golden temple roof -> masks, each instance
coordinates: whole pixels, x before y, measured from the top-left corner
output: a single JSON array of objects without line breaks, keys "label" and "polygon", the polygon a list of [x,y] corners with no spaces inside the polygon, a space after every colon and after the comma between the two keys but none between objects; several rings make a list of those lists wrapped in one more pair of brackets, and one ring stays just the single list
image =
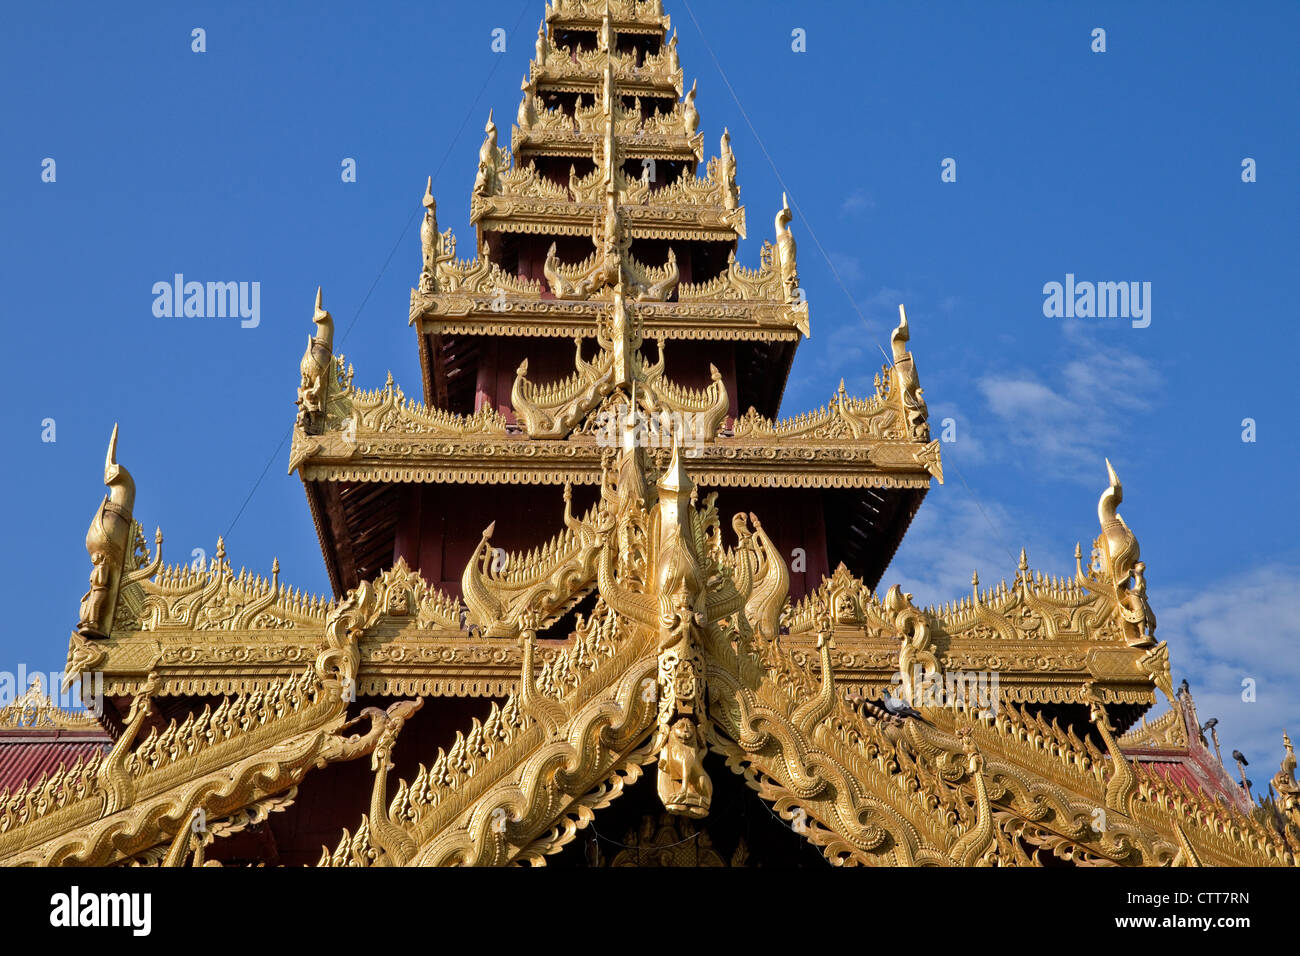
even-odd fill
[{"label": "golden temple roof", "polygon": [[[698,116],[660,0],[551,0],[507,151],[489,116],[471,199],[476,257],[458,260],[451,230],[439,231],[431,179],[423,197],[422,272],[410,302],[426,376],[424,400],[410,399],[390,375],[381,389],[356,388],[318,289],[300,372],[289,468],[304,481],[325,552],[358,525],[383,567],[350,580],[331,565],[334,596],[310,596],[267,574],[233,570],[222,541],[205,567],[163,564],[161,530],[150,548],[135,514],[136,487],[112,437],[87,544],[92,571],[68,653],[68,679],[99,672],[118,723],[112,748],[0,792],[0,864],[217,864],[223,839],[294,806],[334,765],[370,756],[367,794],[319,857],[320,866],[543,864],[649,773],[657,806],[702,827],[714,810],[715,778],[730,773],[835,865],[1296,865],[1300,847],[1300,795],[1289,737],[1271,801],[1258,806],[1221,787],[1194,787],[1156,764],[1200,761],[1208,751],[1172,684],[1169,643],[1158,639],[1136,535],[1118,512],[1124,488],[1108,462],[1091,560],[1063,579],[1033,571],[1024,551],[1013,578],[923,610],[903,591],[841,564],[792,598],[792,557],[776,545],[758,505],[723,518],[733,488],[898,493],[869,538],[881,571],[932,479],[944,478],[902,310],[872,395],[856,399],[841,385],[824,407],[777,421],[775,408],[739,408],[739,386],[708,361],[708,381],[673,378],[668,361],[702,343],[744,342],[760,374],[779,376],[809,327],[787,201],[754,270],[736,262],[745,223],[729,136],[705,167]],[[555,485],[553,512],[522,514],[496,499],[442,588],[376,530],[376,500],[413,485]],[[572,372],[544,375],[528,353],[499,394],[457,412],[428,386],[445,339],[573,339]],[[441,745],[408,731],[450,698],[483,705],[475,711],[443,709]],[[675,167],[678,179],[637,178],[643,160]],[[499,547],[506,525],[528,532],[525,547]],[[1175,715],[1138,723],[1163,694]],[[581,485],[595,504],[574,508]]]}]

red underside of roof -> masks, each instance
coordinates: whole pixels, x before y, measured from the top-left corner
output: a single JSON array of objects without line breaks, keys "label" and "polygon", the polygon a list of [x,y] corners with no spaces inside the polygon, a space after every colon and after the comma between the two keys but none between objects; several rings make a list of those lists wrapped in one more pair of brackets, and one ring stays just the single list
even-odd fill
[{"label": "red underside of roof", "polygon": [[0,792],[8,789],[11,793],[25,780],[32,781],[62,765],[69,767],[80,757],[83,762],[93,755],[107,751],[112,741],[106,733],[94,731],[50,730],[23,729],[16,731],[0,731]]},{"label": "red underside of roof", "polygon": [[1208,751],[1197,753],[1193,750],[1176,756],[1172,759],[1151,759],[1151,752],[1129,751],[1130,759],[1135,759],[1145,768],[1155,772],[1173,784],[1183,786],[1193,792],[1200,792],[1212,798],[1219,798],[1230,805],[1240,808],[1245,804],[1245,797],[1239,786],[1221,769]]}]

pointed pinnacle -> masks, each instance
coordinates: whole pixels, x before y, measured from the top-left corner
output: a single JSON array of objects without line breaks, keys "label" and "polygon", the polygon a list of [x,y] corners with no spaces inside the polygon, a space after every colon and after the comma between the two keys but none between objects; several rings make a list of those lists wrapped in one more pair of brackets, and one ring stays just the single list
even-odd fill
[{"label": "pointed pinnacle", "polygon": [[105,468],[106,470],[116,464],[116,452],[119,429],[119,425],[115,422],[111,435],[106,457]]}]

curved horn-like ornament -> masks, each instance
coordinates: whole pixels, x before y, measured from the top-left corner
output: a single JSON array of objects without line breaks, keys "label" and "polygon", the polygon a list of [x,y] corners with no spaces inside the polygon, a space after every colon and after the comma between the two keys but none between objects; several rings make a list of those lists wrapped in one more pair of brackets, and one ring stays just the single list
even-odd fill
[{"label": "curved horn-like ornament", "polygon": [[833,645],[831,616],[824,604],[820,604],[818,611],[818,634],[817,645],[820,652],[821,686],[817,695],[797,707],[791,715],[791,721],[805,738],[810,738],[815,727],[833,712],[835,704],[835,686],[832,661],[830,652]]},{"label": "curved horn-like ornament", "polygon": [[106,455],[104,482],[110,489],[109,500],[125,512],[125,516],[128,522],[132,513],[136,489],[133,479],[128,470],[116,462],[116,452],[118,437],[118,425],[115,423]]},{"label": "curved horn-like ornament", "polygon": [[1098,515],[1113,584],[1120,585],[1126,581],[1140,556],[1137,539],[1118,512],[1118,506],[1123,500],[1123,489],[1119,477],[1107,458],[1106,463],[1110,485],[1102,494],[1098,503]]},{"label": "curved horn-like ornament", "polygon": [[492,555],[490,540],[495,528],[493,521],[484,531],[462,574],[462,592],[472,622],[485,630],[501,621],[504,611],[502,603],[484,583],[483,576]]},{"label": "curved horn-like ornament", "polygon": [[556,736],[564,723],[566,714],[563,706],[556,700],[541,693],[536,686],[534,673],[536,626],[537,622],[535,613],[529,612],[522,628],[519,639],[522,652],[521,676],[519,685],[521,710],[538,721],[544,729],[548,737]]},{"label": "curved horn-like ornament", "polygon": [[780,616],[788,598],[790,581],[788,568],[780,553],[764,530],[757,516],[750,514],[755,529],[754,538],[758,560],[758,575],[745,608],[746,616],[754,630],[765,640],[774,640],[778,634]]}]

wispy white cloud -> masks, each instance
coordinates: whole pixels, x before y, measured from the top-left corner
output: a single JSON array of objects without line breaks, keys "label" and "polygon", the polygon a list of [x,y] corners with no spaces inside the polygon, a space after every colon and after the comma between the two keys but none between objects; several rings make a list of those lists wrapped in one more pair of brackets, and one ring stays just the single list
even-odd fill
[{"label": "wispy white cloud", "polygon": [[[1175,680],[1188,679],[1201,721],[1219,717],[1218,732],[1230,770],[1237,775],[1229,754],[1239,748],[1249,760],[1248,774],[1258,794],[1264,791],[1282,756],[1281,730],[1300,731],[1300,584],[1300,567],[1268,563],[1227,579],[1210,582],[1196,591],[1167,592],[1172,603],[1162,607],[1157,581],[1153,581],[1151,595],[1158,617],[1157,637],[1168,641]],[[1245,680],[1254,681],[1254,701],[1243,700]]]},{"label": "wispy white cloud", "polygon": [[860,259],[854,256],[837,252],[830,252],[829,256],[833,269],[842,281],[846,283],[860,282],[864,277]]},{"label": "wispy white cloud", "polygon": [[876,208],[876,202],[870,194],[861,188],[856,188],[846,197],[841,206],[841,216],[848,216],[871,211]]},{"label": "wispy white cloud", "polygon": [[1163,386],[1162,376],[1145,357],[1121,347],[1101,344],[1087,334],[1077,322],[1066,325],[1066,337],[1074,356],[1046,378],[1039,372],[1023,370],[985,375],[977,381],[977,388],[1000,425],[998,432],[1021,460],[1028,458],[1041,474],[1078,481],[1091,481],[1099,461],[1125,441],[1124,416],[1146,411],[1157,400]]},{"label": "wispy white cloud", "polygon": [[955,457],[962,465],[983,463],[988,458],[988,450],[979,433],[979,424],[967,414],[967,410],[952,402],[929,403],[929,420],[932,437],[940,439],[943,443],[942,452],[944,457]]}]

